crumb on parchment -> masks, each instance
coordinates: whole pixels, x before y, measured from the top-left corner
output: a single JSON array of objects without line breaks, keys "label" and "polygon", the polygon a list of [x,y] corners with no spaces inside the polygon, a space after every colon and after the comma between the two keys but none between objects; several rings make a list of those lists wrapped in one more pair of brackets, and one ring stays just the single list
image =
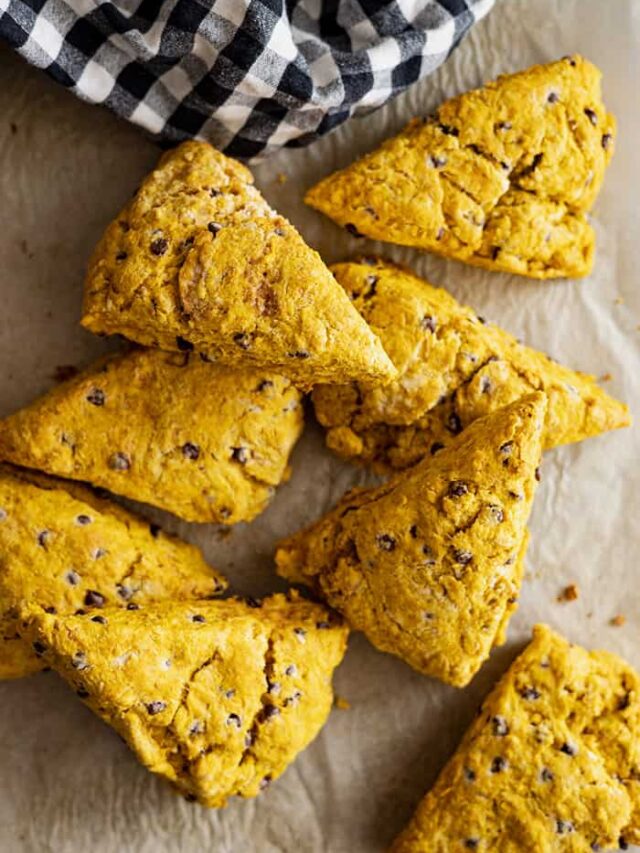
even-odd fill
[{"label": "crumb on parchment", "polygon": [[557,600],[560,602],[571,602],[577,600],[579,596],[579,588],[577,584],[573,583],[566,586],[558,596]]},{"label": "crumb on parchment", "polygon": [[626,617],[622,614],[617,614],[610,620],[610,624],[615,627],[622,627],[626,622]]},{"label": "crumb on parchment", "polygon": [[351,703],[345,698],[340,696],[336,696],[334,702],[335,707],[340,710],[349,710],[351,707]]}]

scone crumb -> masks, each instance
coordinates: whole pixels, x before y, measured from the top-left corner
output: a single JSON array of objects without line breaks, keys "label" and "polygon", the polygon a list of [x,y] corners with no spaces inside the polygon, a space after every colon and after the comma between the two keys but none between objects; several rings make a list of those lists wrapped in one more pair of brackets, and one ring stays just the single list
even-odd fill
[{"label": "scone crumb", "polygon": [[610,620],[610,624],[615,627],[622,627],[626,622],[626,617],[622,614],[618,614]]},{"label": "scone crumb", "polygon": [[571,602],[577,600],[579,596],[579,588],[577,584],[573,583],[566,586],[559,595],[557,599],[560,602]]},{"label": "scone crumb", "polygon": [[608,373],[604,373],[600,378],[601,383],[602,382],[606,382],[611,381],[613,377],[611,373],[607,372]]},{"label": "scone crumb", "polygon": [[340,696],[336,696],[334,702],[335,707],[340,710],[345,711],[351,709],[351,703],[345,698]]},{"label": "scone crumb", "polygon": [[288,179],[288,175],[287,174],[283,172],[279,172],[276,177],[277,183],[281,185],[282,185],[286,183]]}]

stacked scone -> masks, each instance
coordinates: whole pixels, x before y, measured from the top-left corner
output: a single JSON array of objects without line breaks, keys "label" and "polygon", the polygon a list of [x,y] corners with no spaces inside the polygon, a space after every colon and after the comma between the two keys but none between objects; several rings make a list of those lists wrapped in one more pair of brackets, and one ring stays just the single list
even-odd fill
[{"label": "stacked scone", "polygon": [[[167,154],[106,231],[90,262],[82,324],[98,334],[121,334],[136,346],[99,361],[0,424],[0,619],[3,626],[0,677],[15,678],[50,666],[129,743],[143,764],[204,805],[221,807],[231,795],[254,796],[281,772],[321,729],[332,704],[331,674],[343,657],[349,625],[423,674],[463,687],[505,636],[522,583],[530,514],[543,450],[630,424],[628,410],[587,377],[528,347],[403,267],[369,256],[327,268],[290,223],[270,208],[245,168],[203,143],[189,142]],[[508,77],[454,99],[357,163],[313,187],[307,200],[353,232],[432,251],[470,263],[540,278],[588,273],[595,241],[587,218],[613,150],[614,123],[601,104],[598,70],[577,56]],[[539,626],[531,644],[491,694],[461,746],[393,849],[403,851],[595,849],[640,839],[640,703],[637,674],[611,655],[584,652]],[[256,518],[289,472],[289,456],[303,428],[302,394],[312,389],[313,406],[333,452],[387,476],[380,487],[350,491],[327,515],[279,544],[275,559],[280,576],[307,587],[319,604],[292,592],[262,600],[214,599],[227,585],[192,546],[171,538],[76,480],[164,509],[188,521],[231,524]]]}]

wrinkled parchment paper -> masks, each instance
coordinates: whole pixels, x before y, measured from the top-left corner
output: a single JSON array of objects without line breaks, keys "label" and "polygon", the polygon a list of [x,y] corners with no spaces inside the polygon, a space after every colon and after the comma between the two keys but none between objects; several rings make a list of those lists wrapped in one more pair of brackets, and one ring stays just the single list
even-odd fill
[{"label": "wrinkled parchment paper", "polygon": [[[399,831],[457,743],[484,694],[527,639],[533,622],[544,620],[578,643],[612,649],[640,667],[640,591],[638,563],[640,500],[640,424],[634,428],[547,453],[531,523],[532,537],[520,609],[511,623],[508,645],[498,650],[467,690],[460,691],[419,676],[398,660],[375,651],[361,636],[354,636],[336,679],[337,692],[351,703],[351,710],[334,710],[324,731],[277,783],[256,801],[236,801],[218,813],[188,804],[140,767],[114,734],[78,702],[53,673],[0,686],[0,852],[5,853],[209,852],[214,853],[366,853],[383,849]],[[476,270],[411,251],[383,248],[485,315],[565,363],[600,375],[611,374],[607,388],[629,402],[640,419],[640,235],[638,228],[640,109],[640,5],[634,0],[501,0],[436,75],[370,117],[352,122],[308,150],[283,153],[256,168],[258,183],[268,197],[330,261],[384,247],[353,239],[300,202],[305,187],[401,127],[410,116],[427,113],[444,98],[503,73],[579,50],[603,68],[606,102],[621,123],[617,151],[593,215],[598,241],[595,271],[587,281],[542,283]],[[110,345],[78,327],[83,268],[102,229],[158,157],[158,150],[137,131],[100,109],[82,104],[2,48],[0,63],[0,415],[7,414],[50,386],[56,365],[85,363]],[[283,587],[274,575],[271,558],[275,540],[315,518],[364,475],[324,452],[321,432],[309,414],[306,432],[293,457],[293,478],[279,492],[271,508],[251,526],[240,525],[224,538],[215,527],[187,525],[153,511],[166,527],[198,543],[241,592],[259,595]],[[579,584],[578,601],[558,604],[558,592],[569,583]],[[623,628],[608,624],[617,613],[627,617]]]}]

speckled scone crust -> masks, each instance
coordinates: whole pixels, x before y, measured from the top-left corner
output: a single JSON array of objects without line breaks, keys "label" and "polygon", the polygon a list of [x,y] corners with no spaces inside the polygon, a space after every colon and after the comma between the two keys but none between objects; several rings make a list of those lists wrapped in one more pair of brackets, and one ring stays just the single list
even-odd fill
[{"label": "speckled scone crust", "polygon": [[229,796],[255,797],[270,781],[275,780],[320,731],[332,706],[332,673],[344,655],[348,629],[321,605],[278,594],[257,605],[234,600],[184,603],[164,602],[135,611],[105,610],[99,617],[39,615],[32,636],[48,664],[58,671],[101,718],[115,728],[147,768],[173,783],[185,796],[209,807],[222,807]]},{"label": "speckled scone crust", "polygon": [[292,225],[272,210],[254,186],[249,170],[204,143],[188,142],[164,155],[155,171],[148,176],[132,200],[108,227],[93,255],[86,279],[83,325],[95,333],[119,333],[142,344],[169,350],[195,350],[228,366],[271,370],[284,374],[304,388],[317,381],[384,380],[394,377],[393,367],[380,344],[338,286],[316,252],[309,248]]},{"label": "speckled scone crust", "polygon": [[44,664],[32,647],[20,637],[19,610],[26,605],[37,605],[53,613],[70,614],[80,610],[97,612],[104,606],[134,607],[154,600],[209,598],[224,591],[227,581],[209,567],[196,547],[166,535],[157,527],[80,486],[0,465],[0,679],[19,678],[41,670]]},{"label": "speckled scone crust", "polygon": [[640,681],[636,672],[622,660],[607,652],[590,652],[572,645],[545,626],[536,626],[532,641],[486,700],[458,750],[420,805],[410,824],[391,847],[392,853],[462,853],[473,850],[489,853],[590,853],[640,842]]},{"label": "speckled scone crust", "polygon": [[327,445],[341,456],[369,465],[383,473],[408,467],[427,455],[438,452],[472,421],[531,392],[541,390],[549,397],[543,442],[545,448],[579,440],[630,424],[629,408],[606,394],[591,376],[565,368],[542,353],[521,345],[512,335],[486,322],[443,290],[435,288],[406,269],[373,257],[332,266],[332,271],[358,309],[380,339],[400,374],[393,382],[375,388],[356,383],[348,385],[320,385],[314,389],[313,400],[317,417],[327,429]]},{"label": "speckled scone crust", "polygon": [[363,631],[376,647],[401,657],[418,671],[463,687],[480,667],[494,645],[503,641],[506,625],[518,597],[527,537],[526,526],[536,485],[546,400],[539,392],[473,423],[451,446],[380,487],[354,490],[346,495],[333,510],[307,529],[281,542],[275,555],[279,574],[293,582],[307,583],[347,618],[353,628]]},{"label": "speckled scone crust", "polygon": [[90,482],[125,496],[160,507],[189,521],[233,523],[251,520],[265,508],[276,487],[286,475],[288,457],[304,426],[300,392],[286,378],[266,371],[231,369],[203,362],[196,354],[139,350],[98,361],[80,375],[59,386],[28,407],[0,422],[0,458],[56,475]]},{"label": "speckled scone crust", "polygon": [[305,201],[351,231],[387,242],[415,247],[479,266],[541,279],[589,274],[593,261],[595,235],[585,215],[595,200],[613,152],[615,122],[601,103],[600,71],[582,57],[575,56],[510,75],[445,102],[431,118],[413,120],[404,131],[347,168],[324,179],[309,191]]}]

